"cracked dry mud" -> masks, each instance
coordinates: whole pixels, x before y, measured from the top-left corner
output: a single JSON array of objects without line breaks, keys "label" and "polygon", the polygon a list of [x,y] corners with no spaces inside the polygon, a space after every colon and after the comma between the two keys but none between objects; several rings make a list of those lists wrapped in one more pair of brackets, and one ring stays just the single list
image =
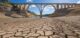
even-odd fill
[{"label": "cracked dry mud", "polygon": [[27,18],[14,18],[16,19],[10,18],[5,19],[1,18],[0,21],[0,38],[80,38],[80,17],[78,16],[74,17],[63,17],[51,18],[47,18],[37,19],[33,19],[29,18],[31,19]]}]

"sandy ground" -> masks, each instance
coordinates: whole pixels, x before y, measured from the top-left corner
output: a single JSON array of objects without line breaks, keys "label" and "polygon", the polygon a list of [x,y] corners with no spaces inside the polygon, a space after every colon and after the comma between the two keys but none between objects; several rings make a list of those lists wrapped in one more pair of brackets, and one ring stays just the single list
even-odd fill
[{"label": "sandy ground", "polygon": [[80,16],[69,16],[67,17],[59,17],[45,18],[0,18],[0,38],[80,38]]}]

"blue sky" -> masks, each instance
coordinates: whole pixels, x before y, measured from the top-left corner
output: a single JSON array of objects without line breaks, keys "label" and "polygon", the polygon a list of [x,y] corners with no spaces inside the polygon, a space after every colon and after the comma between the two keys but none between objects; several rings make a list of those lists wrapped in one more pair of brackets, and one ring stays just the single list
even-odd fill
[{"label": "blue sky", "polygon": [[[79,5],[80,1],[80,0],[8,0],[12,3],[78,3]],[[46,6],[43,10],[43,15],[47,14],[51,14],[55,11],[54,7],[53,7],[49,5],[50,6]],[[40,13],[39,8],[35,5],[31,5],[28,10],[29,10],[37,14],[38,16]]]},{"label": "blue sky", "polygon": [[[46,6],[43,10],[43,15],[47,14],[51,14],[55,11],[54,7],[53,7],[50,5]],[[28,10],[29,10],[37,14],[38,16],[40,13],[39,8],[35,5],[31,5]]]},{"label": "blue sky", "polygon": [[80,0],[9,0],[10,2],[15,3],[31,3],[29,2],[34,3],[75,3],[79,1]]}]

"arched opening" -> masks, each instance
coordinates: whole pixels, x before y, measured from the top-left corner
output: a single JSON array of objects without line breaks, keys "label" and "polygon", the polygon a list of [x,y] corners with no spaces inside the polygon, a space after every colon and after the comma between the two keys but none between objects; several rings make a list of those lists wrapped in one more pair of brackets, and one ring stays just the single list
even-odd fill
[{"label": "arched opening", "polygon": [[37,15],[41,14],[40,13],[38,7],[35,5],[29,5],[28,11],[29,11],[34,14]]},{"label": "arched opening", "polygon": [[[45,6],[42,10],[42,14],[43,16],[47,16],[54,13],[55,12],[55,8],[51,5],[49,5]],[[30,12],[36,14],[38,17],[40,14],[40,12],[39,7],[38,7],[35,5],[30,5],[28,9]]]},{"label": "arched opening", "polygon": [[48,15],[53,14],[55,12],[55,8],[51,5],[47,5],[43,10],[43,15],[47,16]]}]

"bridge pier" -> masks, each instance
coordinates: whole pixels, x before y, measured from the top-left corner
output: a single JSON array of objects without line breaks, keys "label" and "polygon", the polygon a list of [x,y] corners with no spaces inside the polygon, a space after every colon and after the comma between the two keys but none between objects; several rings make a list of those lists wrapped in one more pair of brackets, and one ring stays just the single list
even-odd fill
[{"label": "bridge pier", "polygon": [[69,4],[69,8],[71,8],[71,4]]},{"label": "bridge pier", "polygon": [[60,4],[58,4],[58,9],[60,9]]},{"label": "bridge pier", "polygon": [[65,8],[64,3],[63,6],[62,4],[63,8]]},{"label": "bridge pier", "polygon": [[63,5],[61,4],[59,5],[61,6],[60,9],[63,9]]},{"label": "bridge pier", "polygon": [[76,6],[73,4],[71,4],[71,8],[74,7]]},{"label": "bridge pier", "polygon": [[64,8],[66,8],[66,5],[64,5]]},{"label": "bridge pier", "polygon": [[63,8],[62,4],[59,4],[59,5],[58,9],[62,9]]},{"label": "bridge pier", "polygon": [[[21,4],[20,5],[17,5],[18,8],[19,8],[19,13],[22,14],[22,16],[24,16],[27,17],[27,13],[28,13],[27,10],[28,9],[28,4],[23,4],[23,5]],[[23,13],[23,14],[22,13]]]},{"label": "bridge pier", "polygon": [[67,8],[69,8],[69,4],[67,4]]},{"label": "bridge pier", "polygon": [[41,4],[36,6],[39,8],[40,14],[40,18],[44,17],[43,16],[42,12],[43,14],[43,9],[48,5],[46,5]]},{"label": "bridge pier", "polygon": [[66,3],[66,8],[68,8],[68,5]]},{"label": "bridge pier", "polygon": [[57,5],[56,4],[52,4],[54,5],[50,5],[55,8],[56,11],[57,9]]},{"label": "bridge pier", "polygon": [[28,12],[29,14],[28,9],[30,5],[26,4],[24,4],[24,8],[23,9],[25,18],[26,17],[28,17]]},{"label": "bridge pier", "polygon": [[56,8],[59,9],[59,4],[56,4]]}]

